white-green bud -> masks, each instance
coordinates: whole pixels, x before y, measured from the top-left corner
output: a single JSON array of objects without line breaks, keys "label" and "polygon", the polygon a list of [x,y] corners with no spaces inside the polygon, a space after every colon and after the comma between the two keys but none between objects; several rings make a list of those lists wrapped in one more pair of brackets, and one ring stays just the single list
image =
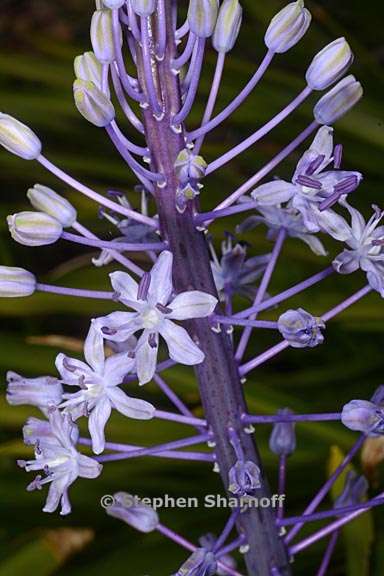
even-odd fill
[{"label": "white-green bud", "polygon": [[327,88],[343,76],[353,62],[353,54],[345,38],[341,37],[324,47],[313,59],[306,73],[306,80],[309,87],[313,90],[323,90]]},{"label": "white-green bud", "polygon": [[115,110],[113,105],[109,98],[92,82],[79,79],[76,79],[73,85],[73,88],[75,104],[79,112],[91,123],[98,127],[105,127],[115,118]]},{"label": "white-green bud", "polygon": [[118,9],[124,5],[125,4],[125,0],[103,0],[103,3],[106,8],[113,9]]},{"label": "white-green bud", "polygon": [[45,213],[41,212],[25,211],[7,217],[7,222],[12,238],[19,243],[28,246],[41,246],[55,243],[60,237],[63,231],[62,225],[59,221]]},{"label": "white-green bud", "polygon": [[99,88],[101,88],[102,76],[102,67],[100,61],[96,57],[94,53],[90,51],[76,57],[74,61],[74,69],[76,78],[84,80],[91,81]]},{"label": "white-green bud", "polygon": [[30,188],[27,192],[27,196],[34,208],[39,211],[44,212],[59,221],[63,227],[69,227],[73,225],[77,218],[77,213],[74,207],[64,198],[51,189],[43,185],[35,184],[33,188]]},{"label": "white-green bud", "polygon": [[32,295],[36,288],[36,279],[34,275],[25,269],[14,267],[0,266],[0,297],[22,297]]},{"label": "white-green bud", "polygon": [[200,38],[209,38],[213,33],[217,19],[218,13],[218,0],[190,0],[188,12],[188,20],[191,32]]},{"label": "white-green bud", "polygon": [[133,10],[137,15],[145,17],[152,15],[156,8],[156,0],[131,0],[131,5]]},{"label": "white-green bud", "polygon": [[299,42],[308,29],[311,21],[311,14],[304,6],[304,0],[298,0],[287,5],[273,17],[266,32],[264,39],[266,46],[275,53],[284,53]]},{"label": "white-green bud", "polygon": [[224,0],[220,8],[215,29],[213,34],[212,43],[215,49],[219,52],[226,53],[232,49],[238,36],[240,30],[242,19],[242,8],[238,0]]},{"label": "white-green bud", "polygon": [[[115,52],[113,38],[112,12],[108,9],[103,9],[101,10],[96,10],[92,16],[91,25],[91,34],[90,32],[92,46],[96,57],[100,62],[105,64],[112,63],[115,59]],[[119,27],[120,43],[122,43],[122,38],[121,29]]]},{"label": "white-green bud", "polygon": [[363,94],[363,89],[359,81],[352,75],[349,75],[340,81],[315,104],[314,111],[314,116],[316,121],[320,124],[328,125],[333,123],[349,111],[361,98]]},{"label": "white-green bud", "polygon": [[11,116],[6,114],[0,113],[0,145],[2,146],[10,152],[26,160],[35,160],[41,153],[42,146],[40,140],[32,130],[22,123]]}]

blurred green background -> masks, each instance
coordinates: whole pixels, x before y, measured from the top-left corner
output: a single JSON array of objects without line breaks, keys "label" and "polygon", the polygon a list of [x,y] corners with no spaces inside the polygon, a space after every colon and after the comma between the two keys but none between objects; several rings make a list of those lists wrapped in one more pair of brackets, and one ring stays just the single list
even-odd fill
[{"label": "blurred green background", "polygon": [[[98,481],[78,480],[71,491],[73,514],[65,518],[40,512],[45,493],[26,493],[25,486],[32,479],[15,465],[15,459],[30,454],[21,442],[21,427],[28,416],[38,414],[27,407],[11,408],[5,404],[3,384],[0,399],[0,576],[67,574],[116,574],[165,576],[176,570],[186,554],[156,533],[143,537],[118,521],[107,517],[99,504],[100,496],[122,489],[138,495],[202,495],[220,490],[219,478],[205,465],[178,464],[155,459],[109,464]],[[112,187],[126,191],[135,207],[139,201],[133,190],[134,180],[102,132],[89,125],[76,113],[72,100],[72,63],[75,55],[90,48],[88,29],[93,4],[84,0],[0,0],[0,109],[29,124],[41,136],[46,156],[100,192]],[[345,145],[344,167],[363,171],[365,179],[352,201],[368,216],[373,202],[383,207],[382,194],[384,139],[382,109],[384,90],[383,4],[378,1],[307,1],[314,21],[304,40],[287,54],[276,58],[261,85],[235,115],[207,138],[203,154],[209,161],[231,147],[272,116],[301,89],[306,66],[319,48],[338,36],[347,36],[357,57],[352,71],[365,85],[365,100],[336,126],[336,141]],[[324,345],[312,351],[288,350],[252,375],[246,386],[252,411],[271,412],[285,405],[299,412],[336,411],[352,397],[367,398],[382,381],[384,308],[379,295],[373,294],[329,324]],[[0,149],[1,208],[0,264],[23,266],[37,273],[42,281],[78,287],[107,288],[109,269],[93,269],[89,251],[65,243],[34,250],[12,243],[5,224],[6,215],[29,207],[24,192],[36,182],[50,185],[76,203],[81,221],[109,239],[116,231],[97,217],[97,208],[47,174],[34,162],[24,162]],[[0,301],[1,327],[0,365],[3,376],[8,368],[29,376],[54,373],[54,357],[60,351],[78,354],[91,317],[112,310],[109,304],[42,295],[25,299]],[[288,465],[288,514],[298,514],[356,438],[339,424],[298,425],[298,448]],[[243,0],[245,16],[240,39],[227,62],[218,107],[225,105],[246,82],[264,53],[263,32],[271,16],[284,4],[276,0]],[[202,196],[203,209],[208,210],[253,173],[310,122],[315,95],[308,104],[244,156],[207,180]],[[382,510],[377,509],[354,522],[339,541],[329,574],[359,576],[384,574],[384,522]],[[284,246],[281,262],[270,288],[271,295],[327,266],[340,247],[325,239],[330,255],[325,258],[317,257],[295,239]],[[186,431],[175,425],[160,423],[137,424],[114,414],[107,428],[109,439],[147,445],[185,435]],[[319,314],[365,284],[363,276],[359,273],[346,277],[331,277],[309,292],[289,302],[289,306],[301,306]],[[161,521],[192,539],[207,531],[219,532],[224,512],[200,509],[188,512],[168,510],[161,512]],[[383,442],[367,446],[364,461],[356,460],[355,467],[369,474],[372,495],[383,488]],[[176,368],[165,375],[167,379],[200,416],[198,392],[191,371]],[[297,558],[293,573],[307,576],[316,572],[326,542],[322,542]],[[214,53],[209,51],[197,103],[189,124],[197,127],[207,96],[214,63]],[[276,459],[267,449],[269,427],[259,427],[258,438],[272,485],[276,489]],[[263,228],[247,235],[252,256],[270,250]],[[255,334],[249,352],[249,358],[276,341],[276,335]],[[170,408],[152,383],[142,393],[159,407]],[[212,228],[218,245],[226,230],[233,230],[237,220],[228,219]],[[298,158],[298,151],[275,172],[288,178]]]}]

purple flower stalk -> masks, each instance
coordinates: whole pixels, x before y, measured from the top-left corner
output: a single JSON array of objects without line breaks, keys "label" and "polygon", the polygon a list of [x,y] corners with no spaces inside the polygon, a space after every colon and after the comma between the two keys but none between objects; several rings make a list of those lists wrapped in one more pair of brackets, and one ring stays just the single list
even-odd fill
[{"label": "purple flower stalk", "polygon": [[[77,209],[53,189],[37,183],[27,193],[34,210],[8,216],[11,237],[23,245],[34,247],[63,240],[101,250],[93,265],[114,264],[110,292],[43,284],[29,271],[0,265],[0,297],[27,297],[38,291],[74,297],[103,299],[120,307],[106,316],[91,319],[84,345],[84,361],[59,354],[55,362],[60,378],[52,375],[29,379],[8,371],[8,403],[37,405],[49,420],[29,419],[24,429],[25,443],[34,447],[35,460],[18,461],[27,471],[42,471],[28,487],[29,491],[50,484],[44,511],[54,512],[61,503],[61,514],[71,512],[68,489],[77,478],[97,478],[106,463],[151,456],[207,463],[221,474],[224,493],[236,503],[218,538],[203,535],[197,546],[160,523],[156,511],[119,491],[106,512],[142,532],[157,531],[192,553],[175,574],[179,576],[209,576],[215,574],[241,576],[229,553],[239,549],[243,554],[246,573],[253,576],[289,576],[292,572],[290,557],[326,535],[332,535],[318,574],[326,574],[341,526],[381,501],[379,497],[360,504],[367,483],[350,475],[334,511],[315,511],[368,435],[384,434],[383,395],[381,390],[370,401],[354,400],[335,412],[320,414],[297,414],[286,408],[274,415],[248,414],[244,385],[244,376],[289,347],[309,349],[322,343],[324,324],[373,290],[384,296],[384,227],[380,225],[383,214],[376,206],[369,222],[346,201],[363,180],[359,171],[341,171],[342,147],[334,144],[333,122],[352,107],[362,95],[361,84],[352,76],[344,77],[354,58],[345,38],[335,40],[314,56],[299,94],[263,126],[221,157],[207,161],[203,155],[205,138],[243,103],[260,81],[276,55],[286,52],[304,37],[312,19],[302,0],[288,4],[273,18],[264,36],[266,52],[256,72],[231,103],[215,115],[227,59],[238,38],[245,15],[239,0],[190,0],[186,23],[179,23],[177,0],[104,0],[91,17],[91,51],[75,58],[74,102],[80,114],[94,126],[102,129],[138,182],[134,201],[115,189],[99,193],[72,177],[42,154],[42,142],[32,130],[7,114],[0,114],[0,146],[24,160],[35,160],[65,184],[94,201],[100,217],[117,227],[115,239],[102,240],[78,221]],[[284,508],[243,506],[243,498],[273,499],[253,433],[253,425],[273,424],[269,449],[279,456],[278,476],[279,498],[285,498],[287,461],[296,448],[295,423],[336,420],[364,434],[300,516],[283,517]],[[305,101],[312,91],[328,90],[315,105],[313,121],[260,170],[215,207],[206,206],[205,181],[212,173],[261,140]],[[367,274],[368,285],[317,318],[309,310],[280,308],[278,316],[260,320],[256,317],[327,278],[331,273],[349,274],[360,268]],[[285,242],[301,240],[317,256],[328,256],[318,233],[327,234],[347,247],[322,271],[272,296],[274,273],[284,256]],[[140,421],[145,436],[145,419],[163,419],[197,429],[197,434],[149,447],[111,442],[106,425],[113,409]],[[254,212],[236,227],[238,236],[262,223],[272,244],[270,253],[247,256],[248,245],[237,236],[228,233],[218,257],[212,234],[205,233],[215,220],[249,211]],[[177,364],[193,367],[205,417],[197,418],[181,397],[182,381],[176,393],[159,373]],[[188,117],[198,96],[200,78],[210,43],[218,55],[209,96],[200,125],[191,128]],[[314,138],[300,158],[291,180],[260,182],[312,134]],[[284,339],[243,364],[250,340],[258,327]],[[175,408],[175,412],[162,411],[139,397],[141,385],[153,380]],[[333,516],[338,519],[301,542],[288,547],[305,522]],[[113,102],[117,102],[139,140],[125,134],[118,124]],[[90,437],[80,439],[75,421],[87,418]],[[253,304],[239,311],[236,294],[249,299]],[[92,447],[94,458],[82,455],[76,444]],[[283,541],[281,527],[285,524],[294,526]],[[164,343],[169,359],[158,362]],[[132,259],[135,252],[143,252],[140,266]],[[121,388],[129,383],[132,397]],[[346,209],[351,217],[351,225],[345,220]],[[188,450],[200,444],[204,449]]]}]

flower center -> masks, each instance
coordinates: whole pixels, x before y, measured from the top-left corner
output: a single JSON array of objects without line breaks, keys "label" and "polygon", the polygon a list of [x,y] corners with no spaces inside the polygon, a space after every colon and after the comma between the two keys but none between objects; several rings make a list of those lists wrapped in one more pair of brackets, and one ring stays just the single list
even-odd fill
[{"label": "flower center", "polygon": [[156,308],[152,307],[147,307],[141,314],[141,318],[143,323],[143,327],[147,329],[153,329],[157,327],[160,323],[163,315]]}]

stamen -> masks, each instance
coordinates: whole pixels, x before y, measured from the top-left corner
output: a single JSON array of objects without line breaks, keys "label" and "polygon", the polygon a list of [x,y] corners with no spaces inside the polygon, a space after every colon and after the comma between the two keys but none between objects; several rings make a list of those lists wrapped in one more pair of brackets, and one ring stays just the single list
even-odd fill
[{"label": "stamen", "polygon": [[169,314],[173,311],[172,308],[162,305],[164,304],[158,303],[157,302],[156,307],[157,309],[164,314]]},{"label": "stamen", "polygon": [[157,348],[157,335],[156,333],[152,333],[149,335],[148,342],[151,348]]},{"label": "stamen", "polygon": [[137,295],[137,299],[143,301],[147,300],[148,293],[151,282],[151,274],[147,272],[145,272],[140,281],[138,288]]},{"label": "stamen", "polygon": [[346,178],[338,183],[334,188],[334,192],[341,193],[348,193],[354,190],[356,187],[358,183],[358,178],[354,175]]},{"label": "stamen", "polygon": [[315,189],[320,190],[322,187],[321,183],[317,180],[306,175],[299,175],[296,180],[297,183],[303,186]]},{"label": "stamen", "polygon": [[72,373],[76,372],[76,366],[73,366],[69,361],[67,357],[64,357],[63,361],[63,365],[65,369]]},{"label": "stamen", "polygon": [[334,149],[334,168],[339,169],[341,165],[342,161],[343,150],[343,146],[341,144],[337,144]]},{"label": "stamen", "polygon": [[115,335],[117,332],[117,330],[116,329],[112,329],[106,326],[103,326],[101,329],[102,333],[109,336],[111,335]]},{"label": "stamen", "polygon": [[325,155],[321,154],[310,163],[306,171],[306,175],[309,176],[315,173],[316,171],[321,165],[325,158]]}]

